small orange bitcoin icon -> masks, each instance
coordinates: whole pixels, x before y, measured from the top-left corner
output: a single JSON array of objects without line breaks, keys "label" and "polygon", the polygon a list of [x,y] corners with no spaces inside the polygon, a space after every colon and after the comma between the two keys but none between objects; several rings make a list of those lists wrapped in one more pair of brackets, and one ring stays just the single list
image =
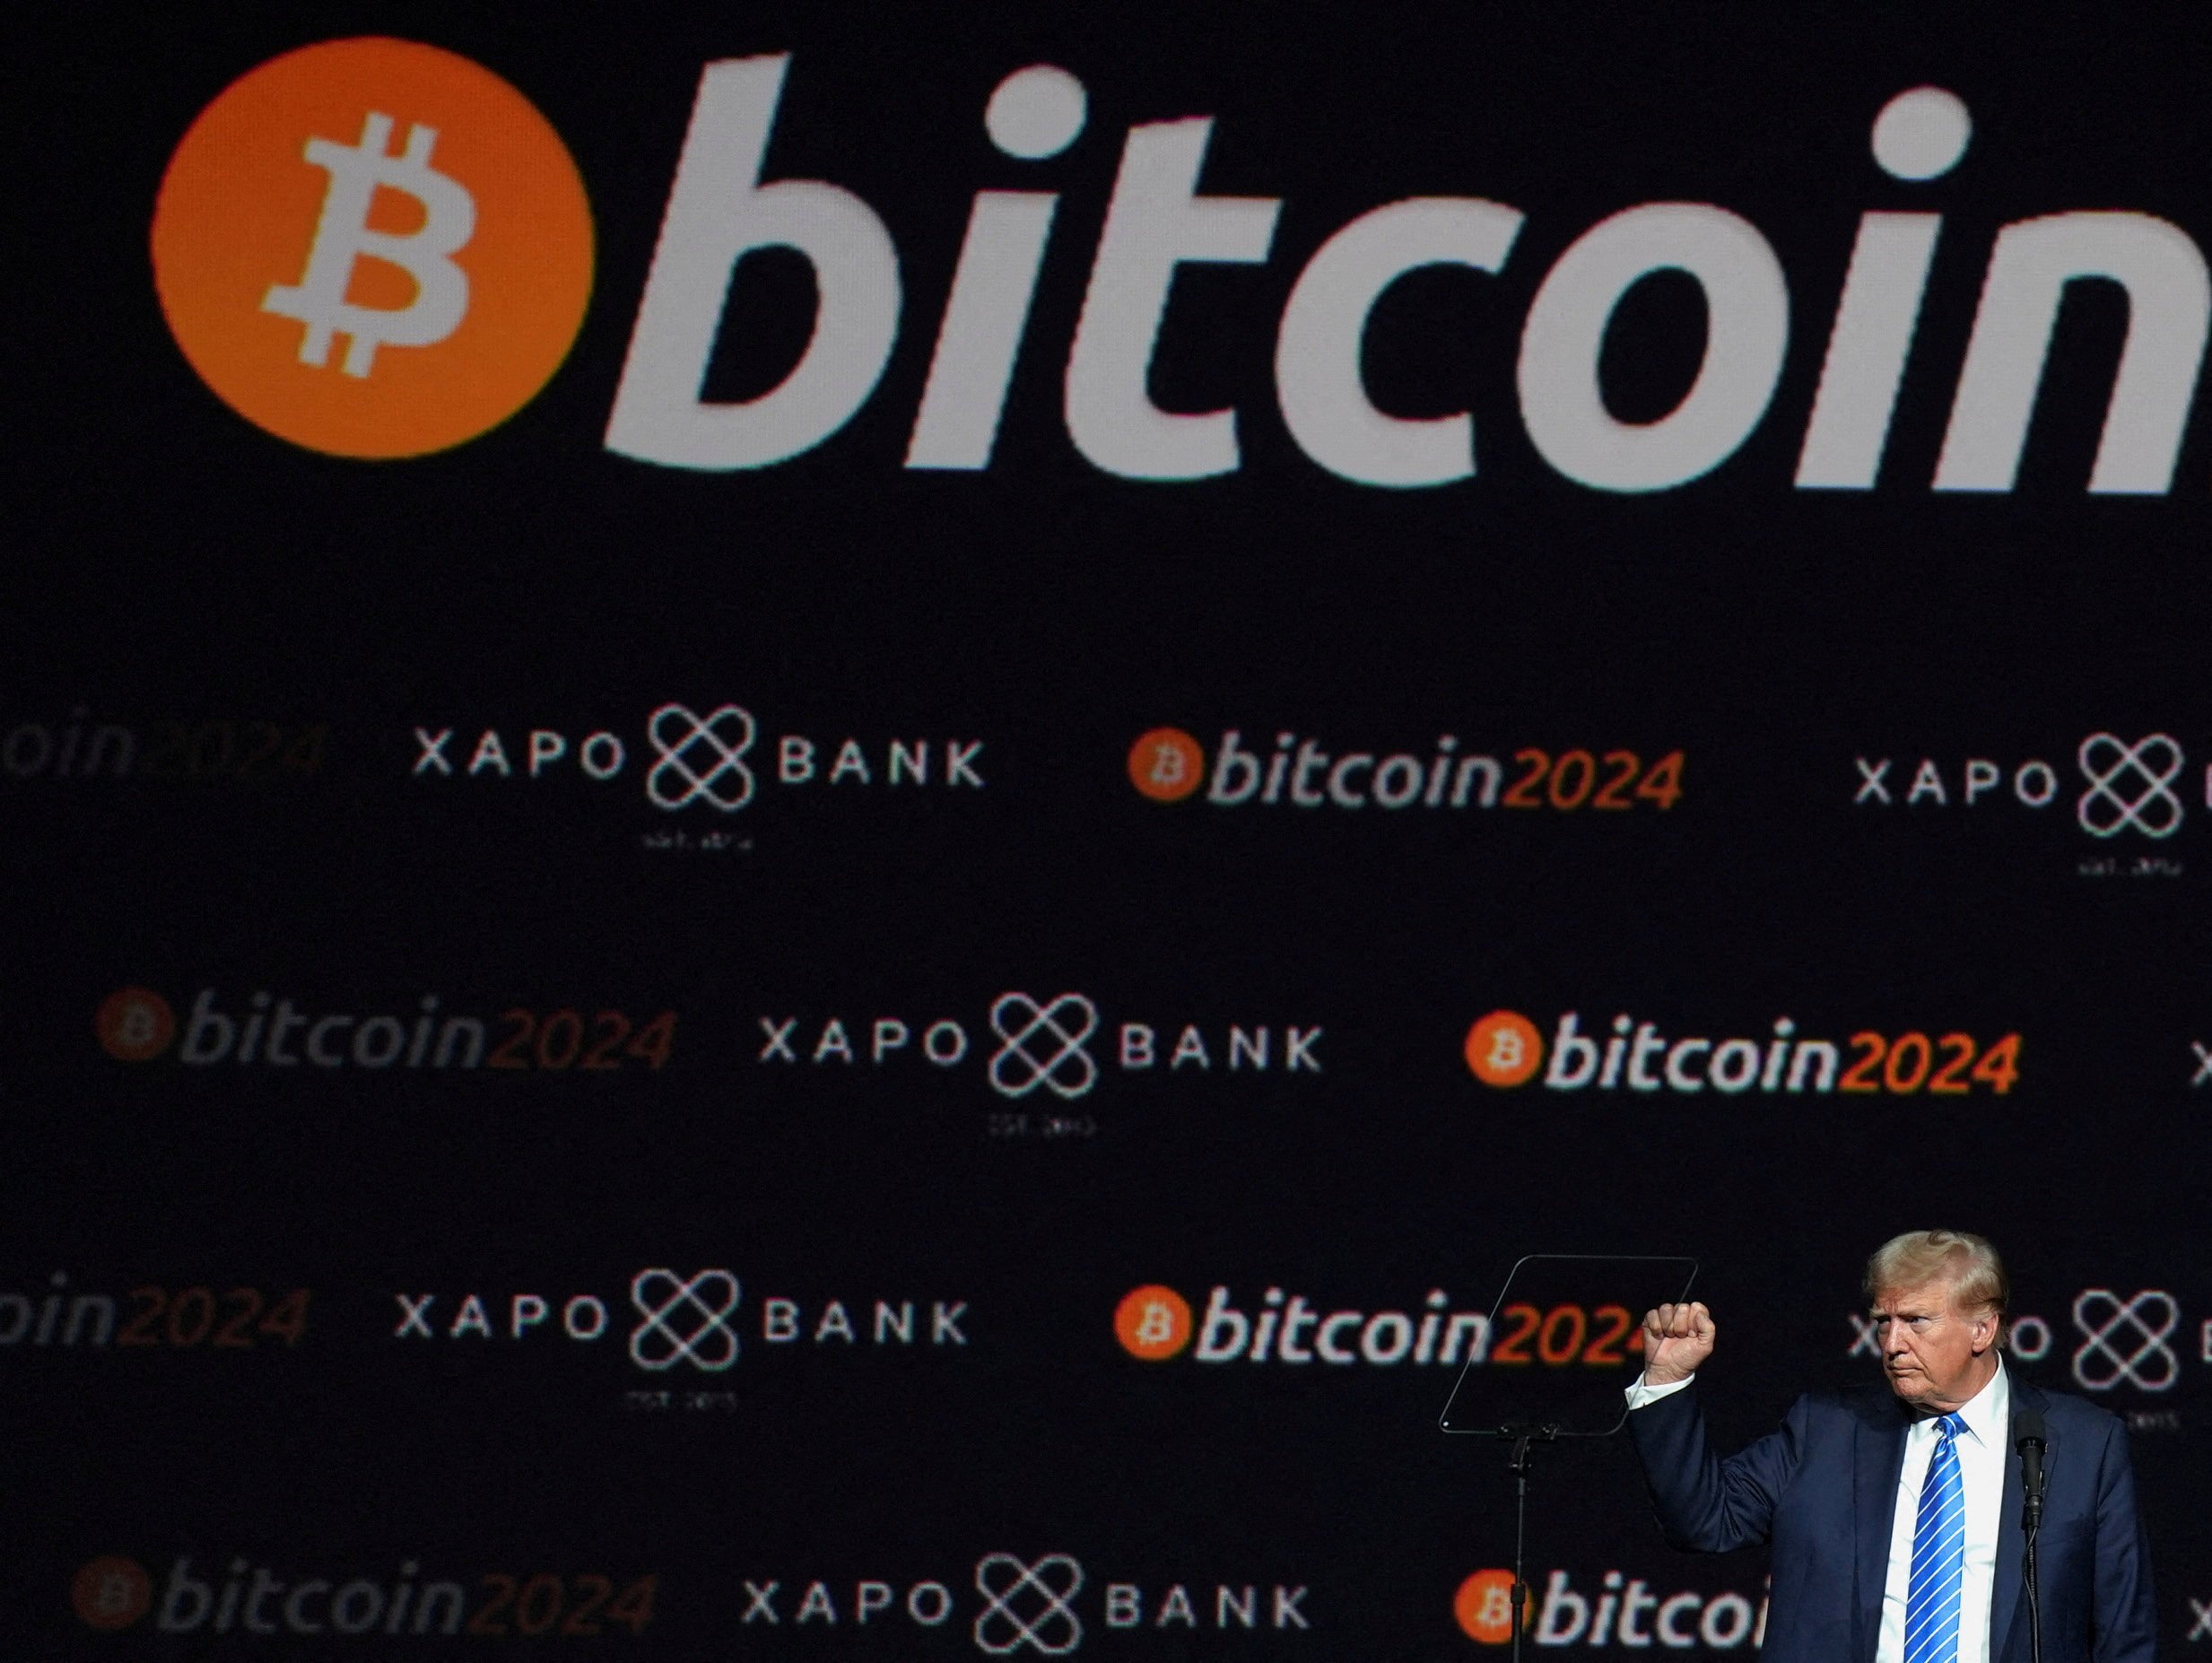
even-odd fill
[{"label": "small orange bitcoin icon", "polygon": [[1136,740],[1128,753],[1128,771],[1133,784],[1143,795],[1158,802],[1174,802],[1190,795],[1203,784],[1205,767],[1204,752],[1194,736],[1179,728],[1165,727],[1148,731]]},{"label": "small orange bitcoin icon", "polygon": [[1189,1302],[1172,1288],[1153,1284],[1135,1289],[1121,1300],[1115,1313],[1115,1328],[1121,1344],[1133,1355],[1144,1361],[1163,1361],[1179,1354],[1189,1342],[1192,1322]]},{"label": "small orange bitcoin icon", "polygon": [[79,1569],[72,1582],[72,1602],[81,1619],[92,1629],[113,1632],[127,1628],[145,1614],[151,1601],[151,1579],[144,1568],[130,1558],[110,1555],[95,1558]]},{"label": "small orange bitcoin icon", "polygon": [[[1471,1574],[1459,1587],[1454,1603],[1455,1614],[1461,1628],[1471,1639],[1486,1645],[1502,1645],[1510,1641],[1512,1631],[1512,1573],[1502,1569],[1485,1569]],[[1528,1604],[1524,1598],[1524,1622]]]},{"label": "small orange bitcoin icon", "polygon": [[103,1001],[96,1014],[96,1031],[103,1049],[119,1060],[133,1062],[150,1060],[165,1050],[175,1035],[176,1021],[170,1005],[159,993],[134,987],[118,990]]},{"label": "small orange bitcoin icon", "polygon": [[1500,1009],[1480,1019],[1470,1029],[1464,1042],[1467,1066],[1480,1081],[1494,1087],[1507,1088],[1520,1085],[1534,1075],[1543,1061],[1543,1040],[1533,1022],[1515,1012]]}]

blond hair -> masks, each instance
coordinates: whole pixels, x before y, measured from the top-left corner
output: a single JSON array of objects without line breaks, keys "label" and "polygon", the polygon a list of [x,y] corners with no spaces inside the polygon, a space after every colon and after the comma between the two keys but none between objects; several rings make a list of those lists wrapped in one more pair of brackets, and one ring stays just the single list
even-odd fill
[{"label": "blond hair", "polygon": [[2009,1303],[2009,1281],[1997,1251],[1987,1239],[1970,1232],[1938,1229],[1903,1232],[1879,1247],[1867,1263],[1864,1284],[1869,1301],[1886,1292],[1905,1292],[1939,1282],[1948,1283],[1952,1302],[1964,1311],[1994,1310],[2001,1320]]}]

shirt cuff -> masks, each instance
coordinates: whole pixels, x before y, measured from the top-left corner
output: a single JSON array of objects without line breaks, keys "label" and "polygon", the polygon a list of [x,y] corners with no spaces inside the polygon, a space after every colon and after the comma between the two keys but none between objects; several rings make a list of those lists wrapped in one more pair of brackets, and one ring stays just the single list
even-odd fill
[{"label": "shirt cuff", "polygon": [[1678,1391],[1691,1384],[1694,1378],[1694,1372],[1679,1380],[1658,1385],[1647,1385],[1641,1375],[1626,1390],[1627,1406],[1632,1412]]}]

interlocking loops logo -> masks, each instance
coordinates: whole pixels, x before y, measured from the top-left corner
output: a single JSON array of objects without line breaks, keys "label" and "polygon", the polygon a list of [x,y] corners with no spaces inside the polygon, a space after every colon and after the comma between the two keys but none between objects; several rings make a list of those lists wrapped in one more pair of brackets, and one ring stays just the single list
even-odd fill
[{"label": "interlocking loops logo", "polygon": [[180,348],[207,385],[241,416],[309,449],[357,457],[409,457],[460,444],[504,421],[535,396],[563,360],[582,322],[592,281],[594,232],[583,184],[560,136],[518,91],[475,62],[425,45],[377,38],[321,42],[272,59],[231,83],[201,113],[177,148],[159,189],[151,248],[160,301]]},{"label": "interlocking loops logo", "polygon": [[1100,1023],[1097,1009],[1089,997],[1066,992],[1041,1006],[1026,994],[1012,992],[1000,996],[989,1013],[993,1028],[1004,1043],[988,1066],[991,1086],[1007,1098],[1023,1098],[1041,1086],[1067,1101],[1088,1093],[1097,1083],[1097,1066],[1084,1047]]},{"label": "interlocking loops logo", "polygon": [[974,1585],[988,1602],[973,1624],[973,1639],[979,1650],[992,1655],[1007,1655],[1026,1647],[1050,1657],[1073,1652],[1082,1641],[1084,1629],[1071,1603],[1084,1584],[1084,1573],[1079,1562],[1064,1553],[1047,1555],[1030,1564],[1015,1555],[998,1551],[978,1562]]},{"label": "interlocking loops logo", "polygon": [[2149,837],[2162,839],[2172,835],[2182,824],[2185,810],[2173,788],[2185,764],[2184,752],[2177,741],[2164,733],[2154,734],[2130,744],[2112,734],[2103,732],[2090,736],[2078,748],[2077,762],[2089,784],[2077,806],[2078,823],[2093,835],[2107,839],[2131,826]]},{"label": "interlocking loops logo", "polygon": [[2179,1359],[2167,1343],[2181,1320],[2178,1302],[2164,1290],[2144,1290],[2125,1300],[2109,1289],[2091,1288],[2079,1293],[2073,1304],[2074,1323],[2085,1337],[2072,1360],[2076,1380],[2085,1389],[2105,1392],[2126,1381],[2151,1393],[2171,1389],[2179,1380]]},{"label": "interlocking loops logo", "polygon": [[660,758],[649,771],[646,787],[649,798],[658,808],[674,812],[701,799],[724,813],[736,812],[750,801],[756,788],[753,772],[742,759],[754,742],[757,730],[753,717],[740,706],[725,703],[702,718],[683,704],[671,702],[656,709],[649,723],[649,736]]},{"label": "interlocking loops logo", "polygon": [[726,1269],[703,1269],[688,1279],[667,1268],[656,1267],[640,1272],[631,1282],[631,1302],[644,1319],[629,1344],[631,1358],[641,1368],[660,1372],[687,1360],[701,1371],[719,1372],[734,1365],[739,1354],[739,1340],[728,1322],[741,1301],[738,1279]]}]

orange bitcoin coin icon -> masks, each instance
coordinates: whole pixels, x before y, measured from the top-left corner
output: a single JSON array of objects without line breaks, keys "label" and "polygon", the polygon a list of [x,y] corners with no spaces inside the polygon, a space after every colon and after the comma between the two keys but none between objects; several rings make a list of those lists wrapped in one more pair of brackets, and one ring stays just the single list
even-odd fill
[{"label": "orange bitcoin coin icon", "polygon": [[146,1571],[134,1560],[118,1556],[102,1556],[90,1561],[79,1570],[72,1582],[72,1603],[83,1623],[98,1631],[118,1631],[131,1625],[145,1614],[151,1600],[151,1580]]},{"label": "orange bitcoin coin icon", "polygon": [[197,117],[171,157],[155,206],[151,247],[158,295],[179,346],[208,386],[239,414],[299,446],[350,457],[400,457],[443,449],[476,437],[521,409],[555,372],[580,328],[592,283],[595,235],[583,184],[560,135],[517,89],[474,62],[435,47],[367,37],[307,46],[259,65],[231,83]]},{"label": "orange bitcoin coin icon", "polygon": [[[1459,1587],[1454,1601],[1455,1615],[1461,1629],[1472,1639],[1485,1645],[1505,1644],[1512,1638],[1512,1573],[1502,1569],[1485,1569],[1471,1574]],[[1524,1623],[1529,1599],[1524,1594]]]},{"label": "orange bitcoin coin icon", "polygon": [[1154,1284],[1136,1288],[1121,1300],[1115,1313],[1115,1329],[1122,1345],[1134,1356],[1145,1361],[1163,1361],[1179,1354],[1189,1342],[1192,1322],[1189,1305],[1176,1291],[1163,1285]]},{"label": "orange bitcoin coin icon", "polygon": [[165,1051],[174,1036],[176,1026],[173,1012],[162,996],[142,988],[126,988],[114,993],[102,1002],[96,1014],[96,1031],[102,1047],[117,1059],[131,1062],[149,1060]]},{"label": "orange bitcoin coin icon", "polygon": [[1131,747],[1128,760],[1128,774],[1140,793],[1158,802],[1173,802],[1191,795],[1203,782],[1206,757],[1196,738],[1176,727],[1159,727],[1142,735]]},{"label": "orange bitcoin coin icon", "polygon": [[1465,1041],[1465,1058],[1471,1072],[1485,1084],[1503,1088],[1519,1086],[1533,1075],[1543,1060],[1543,1043],[1537,1027],[1527,1018],[1513,1011],[1499,1010],[1483,1017],[1471,1026]]}]

